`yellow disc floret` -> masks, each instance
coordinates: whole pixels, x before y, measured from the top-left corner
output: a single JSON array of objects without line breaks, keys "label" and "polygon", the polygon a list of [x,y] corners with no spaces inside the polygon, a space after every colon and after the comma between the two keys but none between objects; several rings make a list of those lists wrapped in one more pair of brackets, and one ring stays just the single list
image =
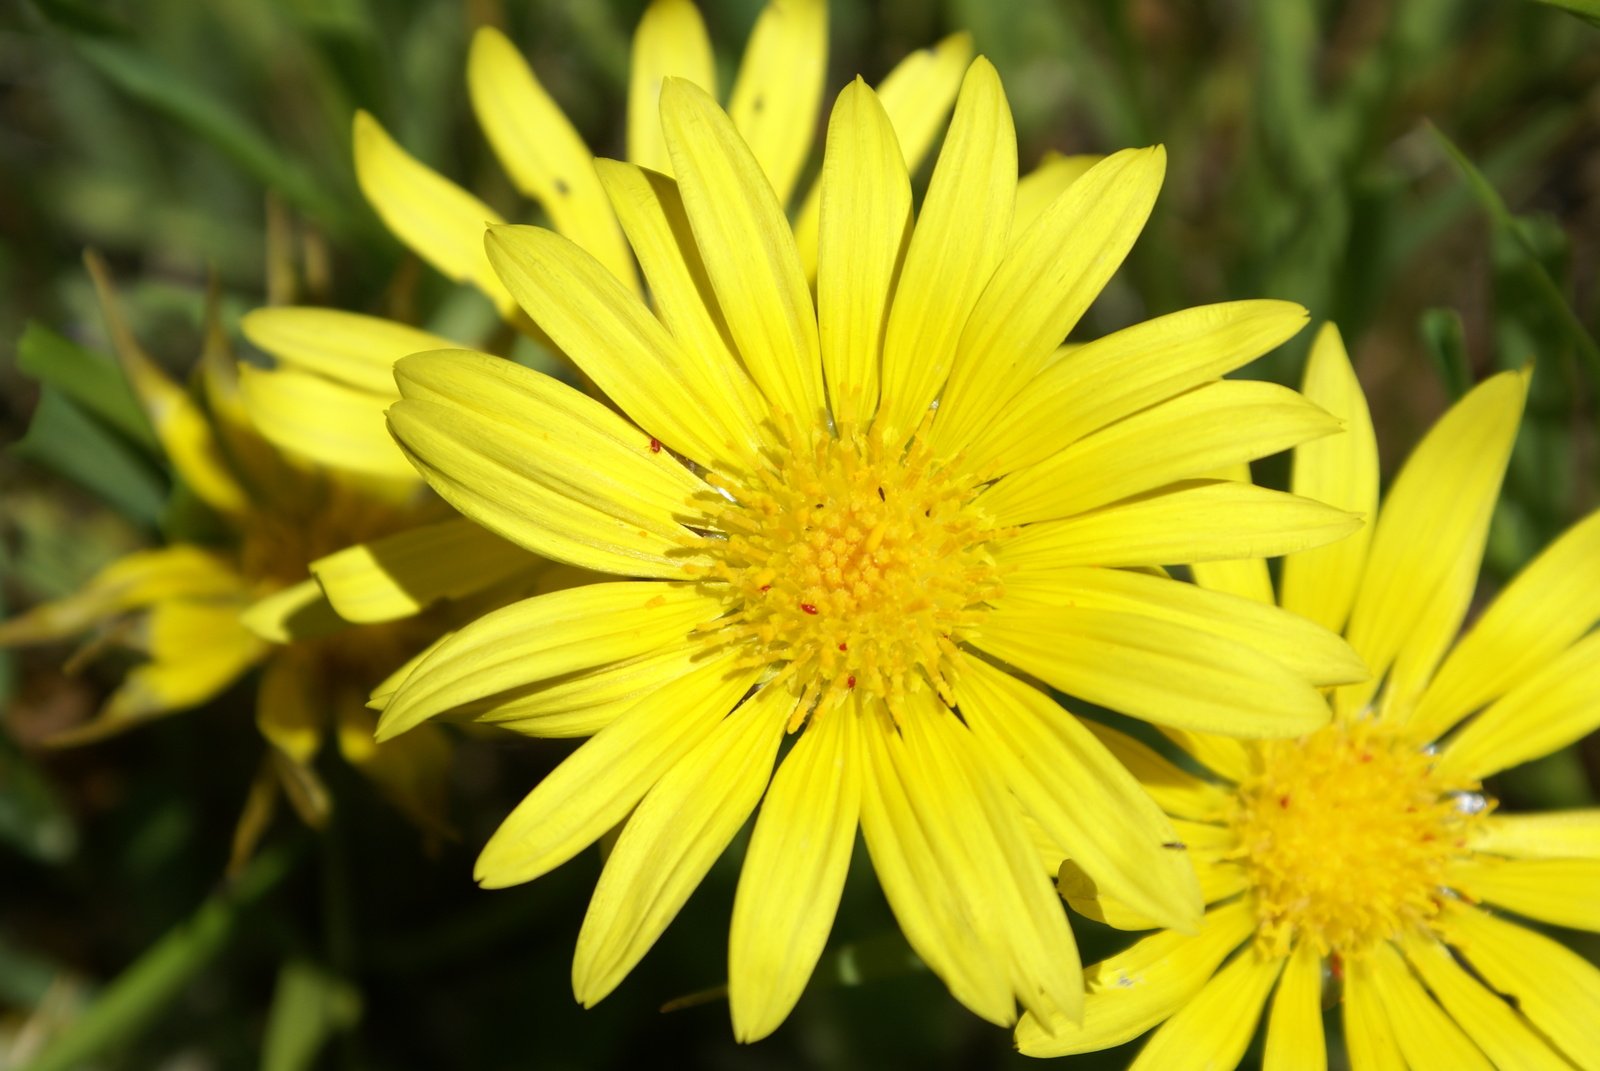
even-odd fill
[{"label": "yellow disc floret", "polygon": [[947,677],[957,631],[973,622],[999,591],[995,565],[985,545],[998,533],[971,504],[977,488],[954,467],[935,463],[918,438],[905,451],[886,449],[871,435],[824,433],[799,442],[740,483],[712,477],[728,500],[715,510],[715,526],[724,536],[709,578],[726,583],[735,608],[718,626],[718,634],[749,646],[751,662],[780,666],[780,674],[800,681],[803,696],[795,721],[838,704],[854,689],[884,698],[893,712],[907,693],[929,686],[950,703]]},{"label": "yellow disc floret", "polygon": [[1396,937],[1409,928],[1426,927],[1446,896],[1445,872],[1451,860],[1466,855],[1470,827],[1488,809],[1476,783],[1451,784],[1436,776],[1430,752],[1369,719],[1334,724],[1304,739],[1259,744],[1260,771],[1240,786],[1232,822],[1239,841],[1237,861],[1250,876],[1258,917],[1258,938],[1267,954],[1282,955],[1301,940],[1310,940],[1321,954],[1358,955],[1377,940]]}]

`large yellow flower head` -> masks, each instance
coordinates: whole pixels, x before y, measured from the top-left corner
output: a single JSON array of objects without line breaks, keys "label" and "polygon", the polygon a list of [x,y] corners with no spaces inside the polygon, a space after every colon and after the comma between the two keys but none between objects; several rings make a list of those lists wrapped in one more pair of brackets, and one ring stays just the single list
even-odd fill
[{"label": "large yellow flower head", "polygon": [[[1265,1065],[1269,1071],[1325,1067],[1324,986],[1335,986],[1351,1067],[1432,1069],[1600,1067],[1600,971],[1566,947],[1503,914],[1558,926],[1600,930],[1600,812],[1505,815],[1481,789],[1484,777],[1563,747],[1599,726],[1600,513],[1574,526],[1522,572],[1452,648],[1473,594],[1490,519],[1526,395],[1527,374],[1503,373],[1478,386],[1437,423],[1407,461],[1370,532],[1283,561],[1281,605],[1343,632],[1374,673],[1372,680],[1331,690],[1332,723],[1299,739],[1249,743],[1196,733],[1182,741],[1215,778],[1195,778],[1128,738],[1101,733],[1173,818],[1210,905],[1198,935],[1159,933],[1088,969],[1088,1004],[1081,1025],[1024,1018],[1016,1040],[1028,1055],[1060,1055],[1116,1046],[1161,1023],[1134,1063],[1135,1068],[1228,1068],[1240,1061],[1268,1002]],[[1301,492],[1377,514],[1377,451],[1364,398],[1333,328],[1319,337],[1306,374],[1305,394],[1348,421],[1347,433],[1298,448],[1293,481]],[[1274,590],[1260,562],[1195,567],[1200,583],[1270,603]],[[1074,905],[1124,928],[1148,928],[1155,920],[1080,883],[1068,863],[1061,887]]]},{"label": "large yellow flower head", "polygon": [[[367,693],[387,672],[439,634],[444,624],[422,620],[353,631],[334,611],[307,570],[307,563],[353,543],[440,518],[441,509],[387,441],[391,462],[384,473],[319,464],[264,439],[252,400],[284,389],[278,375],[234,361],[213,300],[199,379],[201,399],[172,380],[142,348],[118,310],[108,272],[93,254],[88,262],[100,294],[117,356],[179,481],[219,520],[220,539],[181,539],[125,556],[104,568],[77,592],[0,624],[0,646],[54,642],[88,633],[85,655],[122,645],[143,656],[92,720],[51,739],[57,745],[86,743],[210,701],[252,668],[260,667],[256,723],[269,748],[236,832],[235,864],[248,856],[281,791],[309,824],[323,822],[332,804],[313,764],[327,736],[334,735],[340,752],[421,826],[444,832],[444,792],[449,753],[447,738],[437,729],[394,746],[374,744]],[[325,441],[343,439],[347,429],[305,426],[301,440],[322,455],[339,452]],[[369,418],[381,412],[380,400],[370,405]]]},{"label": "large yellow flower head", "polygon": [[1336,508],[1205,474],[1337,430],[1336,420],[1287,389],[1219,378],[1294,334],[1306,317],[1298,306],[1265,300],[1195,309],[1136,326],[1065,353],[1057,349],[1138,236],[1162,179],[1162,150],[1125,151],[1098,164],[1049,202],[1020,209],[1011,115],[994,68],[981,58],[969,68],[920,216],[914,219],[905,159],[879,97],[859,80],[840,93],[829,127],[822,177],[816,302],[775,191],[729,116],[698,86],[668,79],[661,92],[662,135],[675,177],[606,160],[597,169],[651,289],[653,309],[578,245],[546,229],[497,226],[487,238],[490,261],[520,305],[622,412],[520,365],[459,351],[405,357],[390,428],[429,482],[464,514],[538,553],[619,578],[527,600],[475,621],[425,654],[381,696],[383,739],[447,712],[547,736],[591,736],[510,815],[482,852],[476,876],[489,887],[528,881],[562,864],[624,819],[579,936],[573,986],[585,1005],[603,998],[640,959],[759,803],[732,918],[728,990],[736,1035],[748,1041],[773,1031],[795,1003],[826,941],[859,824],[890,904],[912,946],[964,1004],[994,1023],[1011,1023],[1017,1001],[1041,1015],[1077,1018],[1083,985],[1066,917],[1034,850],[1026,817],[1067,845],[1099,883],[1176,927],[1198,923],[1199,891],[1167,820],[1102,746],[1029,678],[1162,723],[1254,736],[1299,736],[1329,718],[1315,686],[1359,679],[1364,671],[1342,640],[1273,607],[1167,580],[1157,564],[1297,551],[1350,533],[1360,520]]}]

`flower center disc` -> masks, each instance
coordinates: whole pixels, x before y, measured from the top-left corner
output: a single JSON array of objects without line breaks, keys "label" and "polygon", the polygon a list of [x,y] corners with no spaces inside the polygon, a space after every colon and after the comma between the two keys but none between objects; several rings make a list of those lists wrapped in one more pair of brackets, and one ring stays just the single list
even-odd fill
[{"label": "flower center disc", "polygon": [[1262,771],[1240,787],[1233,824],[1239,838],[1239,860],[1252,880],[1258,912],[1258,938],[1274,956],[1286,953],[1297,935],[1313,941],[1320,954],[1356,955],[1376,941],[1397,936],[1407,928],[1425,926],[1440,908],[1448,862],[1465,854],[1469,830],[1486,809],[1476,783],[1447,784],[1433,774],[1432,757],[1413,743],[1367,720],[1331,726],[1298,741],[1275,741],[1261,746]]},{"label": "flower center disc", "polygon": [[752,662],[783,665],[782,676],[795,675],[804,687],[796,720],[839,704],[854,688],[885,699],[893,712],[905,695],[929,685],[949,702],[948,661],[956,652],[952,634],[975,620],[999,590],[994,563],[985,546],[998,532],[970,505],[977,489],[958,473],[933,463],[921,441],[891,455],[872,436],[821,434],[811,444],[793,444],[787,457],[740,483],[717,482],[733,501],[719,508],[714,522],[727,537],[710,575],[728,583],[737,605],[733,616],[718,623],[718,630],[750,645]]}]

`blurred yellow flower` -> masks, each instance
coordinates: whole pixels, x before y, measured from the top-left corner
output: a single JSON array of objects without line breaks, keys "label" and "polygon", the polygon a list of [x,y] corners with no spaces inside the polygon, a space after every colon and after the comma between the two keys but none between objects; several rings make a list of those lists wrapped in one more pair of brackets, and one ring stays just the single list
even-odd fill
[{"label": "blurred yellow flower", "polygon": [[668,78],[660,94],[663,144],[675,179],[628,163],[596,165],[651,290],[654,312],[601,259],[551,230],[497,226],[487,256],[504,288],[623,414],[544,375],[488,356],[455,350],[404,358],[390,428],[433,488],[471,519],[539,554],[622,579],[529,599],[483,617],[436,645],[378,691],[383,740],[447,713],[545,736],[593,736],[524,799],[482,851],[476,875],[488,887],[528,881],[563,863],[624,820],[579,936],[573,988],[586,1006],[604,998],[643,956],[762,798],[731,920],[729,994],[735,1035],[749,1041],[775,1030],[796,1002],[827,940],[859,824],[888,899],[911,945],[965,1005],[997,1024],[1014,1022],[1016,1001],[1042,1016],[1077,1018],[1083,983],[1067,921],[1031,843],[1030,823],[1070,846],[1095,879],[1175,927],[1199,923],[1200,893],[1162,813],[1096,740],[1027,677],[1154,721],[1254,736],[1300,736],[1329,718],[1315,687],[1359,679],[1365,671],[1339,638],[1275,608],[1165,579],[1158,564],[1298,551],[1349,534],[1360,519],[1317,502],[1204,475],[1338,430],[1336,420],[1287,389],[1219,378],[1295,334],[1306,313],[1286,302],[1243,302],[1178,312],[1064,352],[1057,348],[1125,256],[1151,210],[1164,170],[1160,148],[1116,153],[1044,200],[1019,195],[1012,116],[994,68],[981,58],[969,68],[916,225],[905,158],[887,108],[859,79],[837,98],[822,167],[815,304],[798,246],[759,154],[702,87]]},{"label": "blurred yellow flower", "polygon": [[[1270,1071],[1326,1067],[1323,1009],[1326,967],[1342,999],[1344,1044],[1353,1068],[1600,1067],[1600,971],[1558,942],[1480,905],[1556,926],[1600,930],[1600,811],[1504,815],[1482,791],[1482,778],[1567,745],[1600,725],[1600,606],[1600,514],[1590,516],[1551,545],[1507,587],[1452,649],[1473,594],[1491,515],[1525,401],[1528,375],[1503,372],[1470,392],[1428,433],[1397,478],[1375,525],[1342,543],[1285,558],[1280,604],[1343,633],[1375,674],[1372,680],[1331,690],[1332,724],[1296,740],[1248,743],[1194,733],[1178,740],[1214,777],[1188,775],[1130,738],[1097,730],[1172,817],[1210,905],[1199,934],[1157,933],[1087,970],[1088,998],[1081,1024],[1024,1017],[1016,1036],[1023,1053],[1051,1057],[1118,1045],[1161,1023],[1134,1063],[1135,1068],[1228,1068],[1241,1060],[1268,1000],[1265,1065]],[[1305,395],[1347,421],[1347,432],[1297,449],[1294,489],[1372,516],[1378,513],[1378,459],[1367,407],[1336,331],[1321,333],[1306,373]],[[1101,896],[1067,863],[1061,889],[1076,906],[1125,929],[1158,924],[1108,891]],[[1194,567],[1199,583],[1271,604],[1274,593],[1263,563]]]}]

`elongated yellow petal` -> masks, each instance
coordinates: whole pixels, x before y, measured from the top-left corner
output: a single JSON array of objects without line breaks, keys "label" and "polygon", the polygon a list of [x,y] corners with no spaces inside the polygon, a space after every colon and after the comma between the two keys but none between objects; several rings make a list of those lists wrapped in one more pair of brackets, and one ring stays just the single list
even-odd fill
[{"label": "elongated yellow petal", "polygon": [[1302,445],[1295,450],[1292,491],[1367,518],[1368,523],[1347,538],[1324,547],[1287,556],[1283,562],[1282,605],[1333,630],[1343,630],[1364,569],[1378,507],[1378,468],[1377,445],[1366,401],[1335,325],[1323,325],[1312,347],[1302,389],[1308,398],[1345,423],[1344,433]]},{"label": "elongated yellow petal", "polygon": [[1148,218],[1165,171],[1165,151],[1160,147],[1123,151],[1107,157],[1065,190],[1001,260],[966,322],[940,403],[933,439],[936,450],[952,455],[968,444],[1040,371],[1120,265]]},{"label": "elongated yellow petal", "polygon": [[455,343],[438,335],[380,317],[316,307],[256,308],[241,319],[240,328],[251,343],[274,357],[283,365],[322,376],[369,393],[398,397],[394,381],[393,364],[410,353],[454,347]]},{"label": "elongated yellow petal", "polygon": [[475,34],[468,59],[467,82],[474,111],[500,161],[521,193],[539,202],[549,217],[552,227],[592,255],[630,289],[638,290],[637,276],[625,240],[597,178],[592,154],[559,106],[544,89],[517,48],[499,30],[485,25]]},{"label": "elongated yellow petal", "polygon": [[516,303],[500,282],[484,255],[482,237],[486,226],[503,221],[489,206],[405,152],[370,114],[358,110],[354,120],[354,155],[357,180],[365,197],[392,233],[416,254],[452,280],[473,284],[485,293],[504,317],[511,315]]},{"label": "elongated yellow petal", "polygon": [[[947,36],[932,47],[915,50],[903,58],[876,87],[876,93],[892,125],[907,173],[915,173],[938,135],[942,132],[972,56],[973,46],[970,34],[962,32]],[[816,278],[822,184],[814,182],[795,218],[794,229],[799,250],[808,278]]]},{"label": "elongated yellow petal", "polygon": [[586,1008],[604,998],[651,947],[752,812],[770,778],[777,748],[799,697],[782,685],[762,690],[729,715],[663,775],[626,822],[596,886],[578,938],[572,974],[574,994]]},{"label": "elongated yellow petal", "polygon": [[1453,1020],[1437,1004],[1413,975],[1393,945],[1383,940],[1373,948],[1369,962],[1372,984],[1394,1029],[1395,1037],[1408,1066],[1415,1071],[1492,1071],[1491,1065],[1478,1048]]},{"label": "elongated yellow petal", "polygon": [[1194,870],[1180,853],[1162,847],[1177,840],[1170,822],[1142,787],[1077,719],[1038,691],[979,659],[965,656],[956,683],[956,696],[964,719],[988,761],[1031,815],[1099,888],[1167,928],[1194,931],[1199,925],[1202,904]]},{"label": "elongated yellow petal", "polygon": [[297,763],[308,764],[318,752],[326,729],[331,707],[311,660],[292,650],[279,650],[265,662],[257,692],[256,723],[262,735],[276,748]]},{"label": "elongated yellow petal", "polygon": [[1161,619],[1110,611],[1063,607],[1040,612],[992,613],[972,642],[1070,695],[1157,723],[1241,737],[1292,737],[1326,724],[1331,712],[1315,688],[1271,659],[1232,640]]},{"label": "elongated yellow petal", "polygon": [[1022,569],[1049,565],[1150,566],[1247,557],[1267,557],[1323,544],[1347,535],[1363,522],[1353,515],[1307,499],[1236,482],[1195,480],[1172,484],[1144,495],[1063,520],[1031,524],[1000,544],[999,555],[1008,565]]},{"label": "elongated yellow petal", "polygon": [[326,636],[344,629],[349,625],[336,614],[314,579],[309,577],[298,583],[278,590],[257,600],[242,611],[236,611],[238,623],[260,639],[276,644],[286,644]]},{"label": "elongated yellow petal", "polygon": [[[1220,381],[1195,389],[1086,437],[1049,458],[1004,478],[982,497],[982,504],[998,522],[1007,524],[1072,516],[1177,481],[1206,475],[1222,467],[1259,458],[1338,431],[1339,422],[1286,387],[1253,381]],[[980,472],[987,461],[980,456],[971,460]]]},{"label": "elongated yellow petal", "polygon": [[309,563],[311,572],[340,616],[356,624],[394,620],[417,614],[439,600],[471,594],[545,567],[545,563],[517,546],[461,517],[433,524],[417,526],[366,543],[358,544]]},{"label": "elongated yellow petal", "polygon": [[772,779],[749,842],[735,897],[729,943],[729,1002],[735,1036],[741,1042],[760,1040],[778,1027],[798,1000],[823,950],[838,906],[852,852],[860,811],[862,768],[858,710],[852,705],[811,722]]},{"label": "elongated yellow petal", "polygon": [[1460,889],[1477,901],[1487,902],[1539,921],[1575,929],[1600,930],[1600,859],[1499,859],[1482,854],[1452,864],[1448,877],[1452,886]]},{"label": "elongated yellow petal", "polygon": [[460,511],[492,531],[535,552],[585,568],[636,575],[680,576],[693,538],[680,524],[698,513],[691,502],[704,486],[668,453],[651,448],[651,439],[596,401],[551,378],[507,361],[464,350],[411,356],[396,366],[403,399],[388,411],[391,431],[435,490]]},{"label": "elongated yellow petal", "polygon": [[1166,737],[1201,765],[1220,777],[1235,784],[1241,784],[1255,772],[1258,764],[1253,760],[1254,750],[1249,743],[1204,732],[1193,732],[1164,725],[1158,727]]},{"label": "elongated yellow petal", "polygon": [[1130,570],[1083,567],[1060,567],[1008,575],[1002,609],[1011,607],[1014,600],[1136,614],[1162,619],[1237,641],[1272,658],[1313,684],[1330,685],[1365,679],[1366,669],[1341,637],[1277,607]]},{"label": "elongated yellow petal", "polygon": [[1600,617],[1600,513],[1594,513],[1567,531],[1520,573],[1495,600],[1450,653],[1420,701],[1408,726],[1423,739],[1435,739],[1476,707],[1493,700],[1548,666],[1569,645],[1589,630]]},{"label": "elongated yellow petal", "polygon": [[725,655],[703,661],[694,672],[668,685],[654,696],[641,702],[586,742],[540,783],[505,820],[482,850],[475,868],[475,879],[485,887],[499,888],[531,880],[565,862],[623,819],[656,783],[714,730],[754,681],[756,672],[733,670],[733,658]]},{"label": "elongated yellow petal", "polygon": [[703,654],[703,647],[692,640],[660,648],[646,654],[577,673],[567,674],[466,703],[448,712],[452,720],[471,720],[533,737],[564,738],[593,736],[643,699],[695,669]]},{"label": "elongated yellow petal", "polygon": [[728,115],[767,178],[780,206],[787,203],[810,148],[821,103],[826,72],[828,16],[826,0],[770,0],[759,16],[748,41],[730,97]]},{"label": "elongated yellow petal", "polygon": [[1015,1003],[1005,961],[992,955],[978,938],[977,921],[970,919],[961,891],[951,883],[961,867],[942,857],[914,807],[889,750],[899,739],[888,729],[887,712],[879,708],[862,728],[864,767],[861,812],[862,833],[883,892],[910,946],[949,988],[953,996],[981,1018],[1005,1026],[1015,1019]]},{"label": "elongated yellow petal", "polygon": [[1026,1055],[1040,1057],[1060,1056],[1109,1048],[1133,1039],[1174,1013],[1206,984],[1224,958],[1248,937],[1255,917],[1246,903],[1236,902],[1207,912],[1199,935],[1190,936],[1164,931],[1143,939],[1126,950],[1090,966],[1084,974],[1088,989],[1081,1025],[1059,1019],[1046,1024],[1031,1015],[1024,1015],[1016,1030],[1015,1044]]},{"label": "elongated yellow petal", "polygon": [[1272,1001],[1267,1027],[1263,1071],[1327,1071],[1327,1048],[1321,1003],[1322,987],[1322,961],[1311,942],[1302,941],[1288,958]]},{"label": "elongated yellow petal", "polygon": [[1600,859],[1600,809],[1584,809],[1531,814],[1493,813],[1474,825],[1470,847],[1475,851],[1523,859]]},{"label": "elongated yellow petal", "polygon": [[1600,1019],[1600,969],[1555,940],[1521,926],[1464,905],[1452,903],[1438,919],[1438,926],[1447,943],[1460,953],[1487,985],[1507,999],[1535,1028],[1580,1067],[1600,1066],[1600,1036],[1593,1028]]},{"label": "elongated yellow petal", "polygon": [[1538,673],[1489,706],[1447,742],[1440,757],[1440,769],[1477,779],[1554,751],[1586,735],[1600,725],[1600,633],[1591,633]]},{"label": "elongated yellow petal", "polygon": [[702,393],[686,373],[688,363],[672,337],[636,296],[627,291],[601,264],[567,239],[541,228],[507,226],[491,229],[487,244],[490,258],[508,287],[531,317],[633,420],[673,448],[710,465],[742,460],[745,448],[735,413],[725,413],[716,408],[717,396]]},{"label": "elongated yellow petal", "polygon": [[738,445],[738,456],[758,450],[763,436],[758,429],[768,413],[768,404],[730,347],[730,334],[692,234],[677,185],[667,177],[616,161],[600,160],[595,165],[649,282],[654,312],[678,340],[677,367],[695,397],[707,400],[703,417],[725,427]]},{"label": "elongated yellow petal", "polygon": [[859,77],[839,95],[829,123],[823,174],[817,286],[817,307],[824,374],[833,418],[840,428],[863,427],[876,407],[883,336],[890,303],[912,225],[910,184],[892,126],[880,103]]},{"label": "elongated yellow petal", "polygon": [[1086,719],[1081,722],[1139,782],[1141,786],[1165,812],[1176,817],[1207,821],[1222,817],[1231,795],[1217,785],[1183,770],[1140,741],[1096,721]]},{"label": "elongated yellow petal", "polygon": [[973,427],[965,449],[999,472],[1012,471],[1042,461],[1079,439],[1143,409],[1221,377],[1282,343],[1306,323],[1306,310],[1290,302],[1258,300],[1197,307],[1146,321],[1077,347],[1047,365],[1017,397],[985,425]]},{"label": "elongated yellow petal", "polygon": [[393,390],[380,394],[352,388],[322,376],[285,368],[268,371],[244,365],[240,370],[240,384],[245,407],[262,435],[283,451],[328,468],[387,480],[416,481],[417,473],[389,435],[383,412],[395,399]]},{"label": "elongated yellow petal", "polygon": [[302,478],[295,465],[261,435],[254,425],[243,402],[239,382],[241,363],[235,355],[229,329],[223,323],[221,286],[214,274],[208,283],[203,321],[203,341],[197,374],[211,426],[230,465],[242,486],[250,487],[256,508],[275,509],[299,499]]},{"label": "elongated yellow petal", "polygon": [[1377,519],[1365,572],[1345,632],[1374,674],[1374,680],[1340,695],[1341,704],[1363,705],[1387,672],[1386,707],[1404,718],[1458,631],[1475,587],[1488,526],[1517,429],[1527,389],[1527,373],[1502,373],[1479,385],[1442,417],[1417,447],[1397,477]]},{"label": "elongated yellow petal", "polygon": [[1285,960],[1261,958],[1248,948],[1220,970],[1201,991],[1155,1032],[1130,1066],[1130,1071],[1186,1071],[1237,1066],[1252,1038],[1264,1004]]},{"label": "elongated yellow petal", "polygon": [[1407,1065],[1396,1037],[1396,1031],[1385,1010],[1381,994],[1372,977],[1372,969],[1364,958],[1348,960],[1345,967],[1343,1010],[1344,1037],[1351,1067],[1381,1071],[1407,1071]]},{"label": "elongated yellow petal", "polygon": [[918,428],[948,376],[964,325],[999,262],[1011,216],[1016,178],[1016,143],[1011,114],[997,72],[981,55],[969,67],[908,249],[884,339],[881,397],[875,429],[890,443],[900,443]]},{"label": "elongated yellow petal", "polygon": [[1031,171],[1018,179],[1015,207],[1011,227],[1011,242],[1013,246],[1044,213],[1065,190],[1105,158],[1097,155],[1080,155],[1068,156],[1052,151]]},{"label": "elongated yellow petal", "polygon": [[822,416],[824,402],[820,358],[814,307],[788,224],[751,151],[713,99],[689,83],[669,79],[662,88],[662,123],[684,205],[709,276],[741,359],[774,408],[805,427]]},{"label": "elongated yellow petal", "polygon": [[1459,965],[1446,947],[1431,936],[1408,935],[1403,944],[1406,958],[1446,1011],[1497,1067],[1509,1071],[1570,1071],[1571,1065],[1555,1053],[1544,1039],[1535,1034],[1526,1021],[1504,998],[1486,988]]},{"label": "elongated yellow petal", "polygon": [[696,5],[690,0],[652,0],[641,18],[632,41],[627,112],[627,157],[630,162],[670,176],[671,162],[661,131],[659,97],[664,79],[677,76],[700,86],[713,97],[717,95],[714,57],[707,30]]},{"label": "elongated yellow petal", "polygon": [[206,504],[224,514],[237,516],[248,509],[248,494],[226,460],[213,429],[195,401],[141,347],[122,314],[107,266],[96,252],[85,253],[85,263],[91,275],[116,356],[172,466],[184,483]]},{"label": "elongated yellow petal", "polygon": [[645,654],[685,637],[694,626],[717,616],[722,605],[689,585],[633,582],[584,585],[525,599],[479,617],[433,649],[388,701],[378,731],[379,740],[388,739],[437,714],[508,691],[566,674]]},{"label": "elongated yellow petal", "polygon": [[1253,558],[1190,563],[1189,569],[1194,583],[1207,590],[1224,593],[1268,605],[1276,605],[1276,597],[1268,567],[1264,559]]},{"label": "elongated yellow petal", "polygon": [[26,613],[0,623],[0,647],[53,642],[74,636],[101,621],[142,606],[170,599],[247,599],[247,581],[226,561],[214,552],[189,544],[178,544],[133,552],[105,566],[74,594],[33,607]]}]

